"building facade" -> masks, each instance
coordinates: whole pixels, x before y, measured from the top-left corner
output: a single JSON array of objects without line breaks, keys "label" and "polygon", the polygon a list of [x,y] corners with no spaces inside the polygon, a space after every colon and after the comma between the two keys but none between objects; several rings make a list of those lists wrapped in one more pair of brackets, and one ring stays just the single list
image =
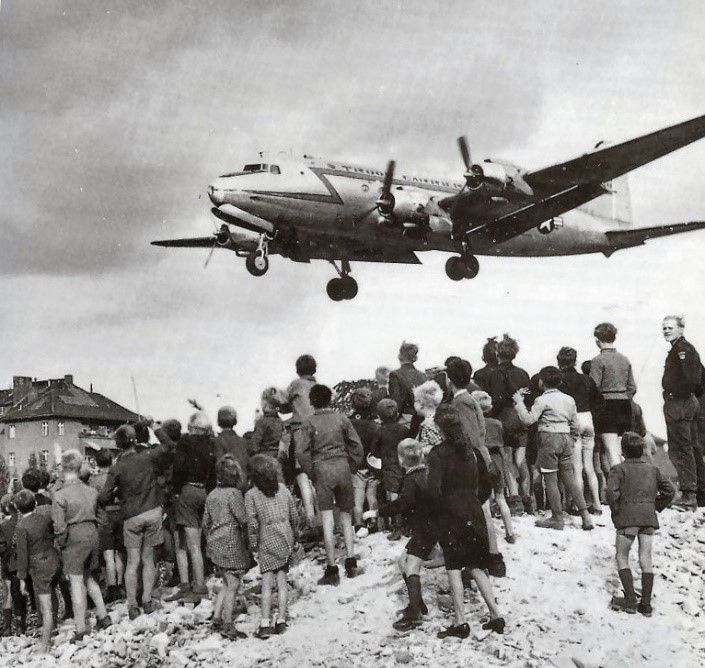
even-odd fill
[{"label": "building facade", "polygon": [[0,449],[11,475],[18,476],[31,465],[53,466],[59,459],[62,451],[75,448],[88,455],[100,447],[114,447],[111,435],[119,425],[139,420],[138,415],[100,394],[75,386],[71,374],[59,379],[38,380],[22,376],[14,376],[12,389],[0,390]]}]

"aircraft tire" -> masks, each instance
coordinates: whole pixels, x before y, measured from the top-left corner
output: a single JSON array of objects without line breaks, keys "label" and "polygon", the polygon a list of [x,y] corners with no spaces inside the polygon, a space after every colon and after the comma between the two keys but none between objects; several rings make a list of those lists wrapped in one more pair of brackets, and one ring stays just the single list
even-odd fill
[{"label": "aircraft tire", "polygon": [[326,291],[330,299],[337,302],[345,299],[345,291],[346,293],[344,282],[339,278],[334,278],[329,281],[326,287]]},{"label": "aircraft tire", "polygon": [[251,275],[259,277],[263,275],[268,271],[269,263],[267,256],[254,253],[247,256],[245,262],[246,268]]},{"label": "aircraft tire", "polygon": [[358,286],[357,282],[353,277],[348,276],[340,280],[341,280],[343,285],[343,294],[345,300],[352,300],[357,296],[358,292]]},{"label": "aircraft tire", "polygon": [[469,279],[473,279],[478,275],[480,268],[479,262],[474,255],[469,255],[465,257],[463,262],[465,275],[464,274],[464,278]]},{"label": "aircraft tire", "polygon": [[446,261],[445,268],[446,273],[449,278],[454,281],[458,281],[463,280],[466,276],[466,267],[462,258],[458,256],[452,256]]}]

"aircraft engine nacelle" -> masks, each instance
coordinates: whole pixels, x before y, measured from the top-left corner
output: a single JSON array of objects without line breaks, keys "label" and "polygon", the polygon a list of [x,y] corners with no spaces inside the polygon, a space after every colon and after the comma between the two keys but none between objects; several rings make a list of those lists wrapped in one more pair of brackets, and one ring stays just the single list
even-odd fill
[{"label": "aircraft engine nacelle", "polygon": [[228,225],[224,223],[219,230],[215,235],[215,239],[217,244],[222,247],[225,247],[230,245],[232,238],[232,236]]},{"label": "aircraft engine nacelle", "polygon": [[421,193],[405,190],[401,191],[398,190],[394,192],[395,203],[393,213],[395,222],[403,224],[408,223],[422,225],[428,222],[429,217],[425,210],[425,206],[428,201],[428,196]]},{"label": "aircraft engine nacelle", "polygon": [[429,228],[432,232],[450,236],[453,227],[452,222],[448,217],[436,215],[432,215],[428,216]]},{"label": "aircraft engine nacelle", "polygon": [[482,171],[482,181],[485,187],[493,193],[499,193],[504,191],[510,181],[505,167],[499,164],[491,162],[484,162],[480,164]]}]

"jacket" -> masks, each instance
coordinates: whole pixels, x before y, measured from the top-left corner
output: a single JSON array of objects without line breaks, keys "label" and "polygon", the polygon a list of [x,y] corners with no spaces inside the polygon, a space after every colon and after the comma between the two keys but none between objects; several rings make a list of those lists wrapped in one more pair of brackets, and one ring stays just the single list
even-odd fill
[{"label": "jacket", "polygon": [[631,364],[627,358],[613,348],[603,348],[599,354],[591,360],[590,376],[605,399],[609,400],[620,399],[630,399],[635,395],[637,388],[633,376]]},{"label": "jacket", "polygon": [[263,415],[256,421],[252,435],[250,439],[249,450],[251,455],[260,454],[267,454],[277,459],[279,445],[284,429],[283,423],[276,411],[271,412],[265,411]]},{"label": "jacket", "polygon": [[[232,429],[224,429],[215,437],[214,448],[214,455],[216,463],[220,458],[226,454],[230,454],[237,460],[241,467],[245,478],[247,477],[247,468],[249,460],[248,446],[247,442]],[[243,480],[243,489],[246,489],[246,480]]]},{"label": "jacket", "polygon": [[507,408],[513,408],[512,398],[516,391],[530,385],[530,379],[528,373],[522,369],[515,366],[510,362],[503,362],[495,367],[487,367],[487,372],[482,374],[481,380],[486,384],[481,387],[492,397],[493,408],[491,416],[498,417]]},{"label": "jacket", "polygon": [[332,459],[346,458],[354,472],[361,465],[363,458],[363,447],[360,439],[350,421],[345,415],[335,412],[329,408],[315,410],[314,414],[304,420],[301,430],[301,445],[298,453],[299,463],[305,472],[311,477],[314,465],[319,462]]},{"label": "jacket", "polygon": [[98,492],[77,478],[66,482],[62,488],[55,493],[51,509],[51,516],[54,526],[54,530],[57,540],[57,544],[63,546],[68,538],[68,527],[73,524],[97,522],[97,510]]},{"label": "jacket", "polygon": [[530,411],[525,406],[523,401],[515,405],[520,420],[527,426],[537,423],[538,432],[578,434],[576,403],[573,398],[557,389],[552,388],[546,390],[536,398]]},{"label": "jacket", "polygon": [[577,412],[596,412],[602,407],[603,399],[593,379],[589,376],[578,372],[574,366],[570,368],[562,370],[562,383],[560,390],[574,399],[576,404]]},{"label": "jacket", "polygon": [[0,523],[0,562],[5,573],[14,573],[17,569],[17,555],[14,543],[14,536],[18,520],[18,515],[14,513],[9,517]]},{"label": "jacket", "polygon": [[15,536],[17,550],[17,577],[22,580],[31,574],[31,567],[33,559],[38,556],[50,553],[54,556],[57,568],[59,564],[58,554],[54,545],[54,535],[51,514],[47,506],[43,506],[18,521]]},{"label": "jacket", "polygon": [[281,412],[286,413],[292,411],[292,422],[300,424],[308,417],[312,415],[314,411],[309,399],[309,394],[310,390],[317,382],[314,376],[309,376],[305,375],[297,378],[291,382],[286,391],[287,404],[281,408]]},{"label": "jacket", "polygon": [[418,386],[424,383],[427,379],[425,374],[410,363],[404,363],[397,369],[391,372],[389,378],[389,396],[397,402],[399,413],[401,415],[411,415],[415,414],[413,389]]},{"label": "jacket", "polygon": [[162,499],[158,482],[159,473],[167,469],[172,459],[174,444],[162,429],[154,431],[160,441],[160,445],[147,449],[124,451],[110,469],[104,485],[98,496],[98,504],[105,506],[111,505],[116,495],[120,500],[123,519],[127,519],[161,506]]},{"label": "jacket", "polygon": [[174,451],[173,476],[172,481],[175,493],[179,493],[184,485],[191,483],[202,484],[209,493],[216,486],[215,463],[215,439],[212,435],[196,434],[183,434],[179,440]]},{"label": "jacket", "polygon": [[462,391],[455,395],[450,404],[456,408],[460,416],[466,436],[470,444],[474,448],[482,448],[485,444],[486,430],[484,416],[478,402],[466,391]]},{"label": "jacket", "polygon": [[675,496],[675,489],[669,480],[662,475],[660,469],[644,458],[639,459],[628,459],[612,468],[608,474],[606,494],[615,528],[620,529],[628,527],[659,527],[656,512],[666,507]]},{"label": "jacket", "polygon": [[382,516],[392,516],[401,514],[412,532],[423,531],[435,522],[434,502],[428,490],[428,483],[427,479],[428,471],[427,467],[422,464],[406,471],[402,481],[400,493],[397,499],[380,507],[378,513]]},{"label": "jacket", "polygon": [[669,399],[687,399],[691,396],[699,393],[703,379],[701,361],[696,349],[683,336],[673,342],[666,358],[662,382],[664,398]]}]

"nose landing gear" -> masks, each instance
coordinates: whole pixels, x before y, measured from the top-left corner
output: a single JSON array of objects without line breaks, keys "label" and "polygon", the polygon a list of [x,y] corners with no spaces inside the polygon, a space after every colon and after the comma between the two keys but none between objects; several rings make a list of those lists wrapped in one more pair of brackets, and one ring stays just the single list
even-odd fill
[{"label": "nose landing gear", "polygon": [[247,256],[245,262],[246,268],[251,275],[258,277],[263,275],[269,270],[268,249],[268,244],[269,238],[263,234],[260,237],[257,250]]},{"label": "nose landing gear", "polygon": [[334,267],[339,276],[338,278],[334,278],[329,281],[326,287],[326,291],[329,297],[334,301],[351,300],[358,294],[358,285],[355,279],[349,275],[351,270],[349,260],[341,260],[341,268],[339,269],[334,260],[329,261]]}]

